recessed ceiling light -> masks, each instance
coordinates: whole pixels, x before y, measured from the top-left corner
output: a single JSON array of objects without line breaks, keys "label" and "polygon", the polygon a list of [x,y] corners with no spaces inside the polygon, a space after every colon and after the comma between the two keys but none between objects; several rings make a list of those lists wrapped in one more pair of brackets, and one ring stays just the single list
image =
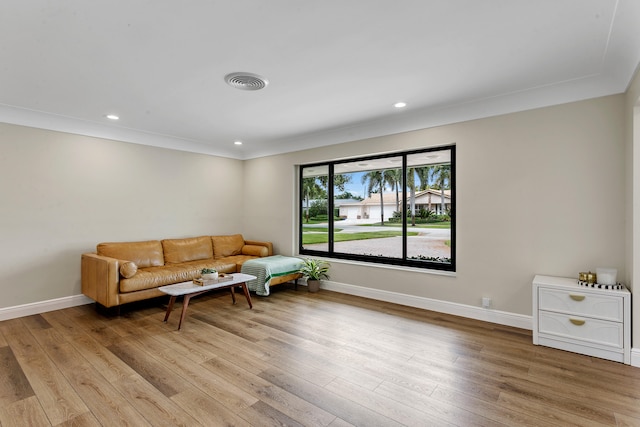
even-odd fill
[{"label": "recessed ceiling light", "polygon": [[398,102],[394,104],[394,107],[397,108],[403,108],[407,106],[408,105],[404,102]]},{"label": "recessed ceiling light", "polygon": [[118,116],[114,114],[109,114],[105,116],[107,117],[106,118],[110,119],[111,120],[119,120],[119,116]]},{"label": "recessed ceiling light", "polygon": [[234,144],[238,146],[242,145],[243,143],[240,141],[235,141]]}]

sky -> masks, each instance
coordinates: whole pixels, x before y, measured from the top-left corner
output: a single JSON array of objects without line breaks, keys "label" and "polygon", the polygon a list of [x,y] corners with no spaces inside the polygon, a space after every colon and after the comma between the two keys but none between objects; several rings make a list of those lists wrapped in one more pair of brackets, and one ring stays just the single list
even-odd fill
[{"label": "sky", "polygon": [[[345,185],[345,191],[349,192],[356,197],[359,196],[364,198],[368,197],[367,190],[367,184],[362,184],[362,177],[366,172],[354,172],[350,174],[352,177],[351,181]],[[385,192],[393,191],[388,185],[385,188]],[[415,182],[419,184],[419,181]]]},{"label": "sky", "polygon": [[351,182],[345,185],[345,191],[349,192],[355,196],[359,196],[365,198],[369,195],[366,192],[366,184],[362,184],[361,178],[364,174],[364,172],[357,172],[352,174]]}]

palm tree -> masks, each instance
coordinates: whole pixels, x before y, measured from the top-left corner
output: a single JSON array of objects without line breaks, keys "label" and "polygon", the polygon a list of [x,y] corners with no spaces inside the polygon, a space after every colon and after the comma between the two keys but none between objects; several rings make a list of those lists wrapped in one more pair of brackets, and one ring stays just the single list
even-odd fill
[{"label": "palm tree", "polygon": [[415,179],[416,173],[415,168],[408,168],[407,172],[406,185],[410,191],[410,202],[411,222],[412,226],[415,226],[415,192],[416,188]]},{"label": "palm tree", "polygon": [[302,184],[302,192],[306,207],[305,216],[305,222],[309,223],[309,207],[310,199],[316,198],[322,195],[323,191],[322,187],[318,183],[316,177],[309,177],[303,179]]},{"label": "palm tree", "polygon": [[363,184],[367,183],[367,191],[369,195],[377,189],[379,190],[380,198],[380,203],[381,225],[384,226],[384,209],[383,192],[385,184],[384,176],[383,172],[378,170],[379,171],[372,171],[368,172],[362,176],[362,182]]},{"label": "palm tree", "polygon": [[[427,184],[425,189],[428,190],[434,187],[428,183],[431,183],[435,181],[435,177],[437,169],[437,167],[432,165],[426,167],[427,171]],[[428,194],[428,210],[432,212],[432,194],[430,191]]]},{"label": "palm tree", "polygon": [[[334,183],[334,188],[339,191],[344,191],[347,183],[351,182],[351,176],[343,174],[335,174],[333,179]],[[327,174],[322,176],[318,178],[322,187],[327,188],[328,186],[329,178]]]},{"label": "palm tree", "polygon": [[441,193],[441,214],[444,214],[445,210],[445,187],[450,185],[451,171],[451,164],[441,164],[433,167],[433,175],[436,185],[440,187]]},{"label": "palm tree", "polygon": [[400,212],[399,189],[402,183],[402,173],[401,169],[395,169],[391,170],[384,170],[384,177],[385,183],[389,185],[391,189],[395,189],[396,195],[396,212]]},{"label": "palm tree", "polygon": [[416,175],[417,175],[420,181],[419,191],[420,190],[421,191],[429,189],[429,179],[433,167],[431,166],[422,166],[424,167],[419,167],[415,168]]},{"label": "palm tree", "polygon": [[[433,174],[434,166],[424,166],[422,167],[415,168],[416,175],[417,175],[420,181],[420,191],[429,190],[430,188],[429,181],[431,177],[432,179]],[[428,192],[427,196],[428,200],[428,206],[427,210],[431,212],[431,192]]]}]

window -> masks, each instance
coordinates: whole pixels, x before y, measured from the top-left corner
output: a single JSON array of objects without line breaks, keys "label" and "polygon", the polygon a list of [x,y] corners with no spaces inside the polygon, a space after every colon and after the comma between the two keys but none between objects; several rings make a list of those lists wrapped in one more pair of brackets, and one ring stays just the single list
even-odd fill
[{"label": "window", "polygon": [[300,254],[451,271],[455,271],[455,145],[392,154],[300,166],[300,186],[299,250]]}]

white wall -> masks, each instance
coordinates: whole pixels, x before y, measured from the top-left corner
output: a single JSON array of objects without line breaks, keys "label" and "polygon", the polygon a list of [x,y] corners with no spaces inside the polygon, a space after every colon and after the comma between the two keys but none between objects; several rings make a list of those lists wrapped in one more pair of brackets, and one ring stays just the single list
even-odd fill
[{"label": "white wall", "polygon": [[[535,274],[543,274],[576,277],[578,272],[602,266],[617,267],[622,277],[626,276],[625,253],[625,162],[624,95],[619,95],[451,125],[246,161],[245,166],[245,204],[259,206],[260,210],[248,212],[244,231],[274,241],[279,253],[296,254],[296,165],[327,160],[455,143],[457,147],[457,207],[458,221],[457,254],[458,270],[455,278],[419,272],[359,265],[346,262],[332,262],[332,281],[480,307],[482,296],[492,297],[494,309],[526,315],[531,315],[531,282]],[[270,179],[261,180],[267,173]]]},{"label": "white wall", "polygon": [[[634,283],[640,276],[640,73],[636,73],[626,93],[625,117],[626,121],[626,163],[626,196],[627,200],[626,209],[626,248],[628,269],[626,279],[633,293]],[[634,347],[638,347],[640,342],[640,303],[636,300],[632,305],[632,331],[633,335],[632,340]]]},{"label": "white wall", "polygon": [[[80,253],[94,251],[96,244],[103,241],[127,241],[242,232],[244,204],[240,195],[243,187],[243,165],[241,161],[11,125],[0,124],[0,278],[0,308],[71,296],[80,294]],[[260,238],[261,233],[247,237]]]}]

